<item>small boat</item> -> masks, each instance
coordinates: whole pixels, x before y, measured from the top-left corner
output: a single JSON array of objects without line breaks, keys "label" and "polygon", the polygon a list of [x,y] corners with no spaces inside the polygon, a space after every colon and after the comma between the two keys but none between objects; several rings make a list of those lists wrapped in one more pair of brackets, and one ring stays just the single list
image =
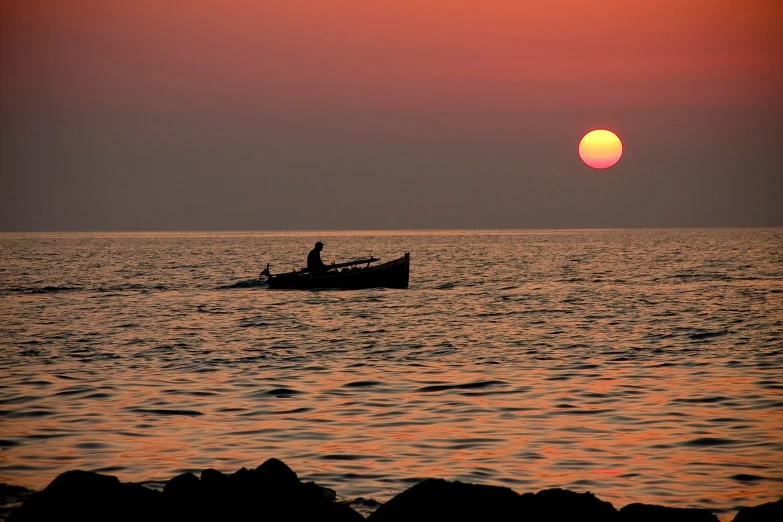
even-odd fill
[{"label": "small boat", "polygon": [[334,288],[346,289],[389,288],[396,288],[403,289],[408,288],[410,259],[410,254],[406,252],[403,257],[370,267],[370,264],[380,260],[374,257],[343,263],[327,265],[328,271],[323,273],[315,274],[306,269],[273,275],[269,270],[269,265],[261,272],[261,276],[266,276],[270,289],[311,289]]}]

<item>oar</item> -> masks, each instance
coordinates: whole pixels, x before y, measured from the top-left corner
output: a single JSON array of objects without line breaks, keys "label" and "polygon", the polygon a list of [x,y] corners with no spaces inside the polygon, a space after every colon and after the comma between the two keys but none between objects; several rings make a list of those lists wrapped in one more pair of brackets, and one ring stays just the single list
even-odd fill
[{"label": "oar", "polygon": [[[336,264],[326,265],[325,266],[327,270],[340,268],[362,264],[367,263],[368,265],[373,262],[381,260],[378,258],[370,257],[372,258],[358,260]],[[299,273],[306,273],[310,271],[310,269],[304,268],[299,271]]]}]

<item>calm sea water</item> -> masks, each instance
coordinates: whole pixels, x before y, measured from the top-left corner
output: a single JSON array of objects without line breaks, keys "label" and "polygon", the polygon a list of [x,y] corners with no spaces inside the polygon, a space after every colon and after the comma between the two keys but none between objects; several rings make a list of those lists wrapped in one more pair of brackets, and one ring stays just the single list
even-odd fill
[{"label": "calm sea water", "polygon": [[[161,481],[181,472],[212,467],[228,472],[277,456],[303,477],[336,489],[341,496],[387,499],[423,476],[508,486],[521,492],[557,487],[590,491],[620,507],[632,501],[711,508],[727,519],[740,506],[777,500],[783,492],[783,229],[747,230],[656,230],[461,232],[141,234],[5,234],[0,236],[0,481],[39,489],[65,470],[81,468],[114,474],[127,481]],[[315,240],[325,241],[325,262],[374,255],[387,260],[411,251],[411,287],[406,290],[324,291],[272,291],[252,280],[268,261],[274,273],[301,265]]]}]

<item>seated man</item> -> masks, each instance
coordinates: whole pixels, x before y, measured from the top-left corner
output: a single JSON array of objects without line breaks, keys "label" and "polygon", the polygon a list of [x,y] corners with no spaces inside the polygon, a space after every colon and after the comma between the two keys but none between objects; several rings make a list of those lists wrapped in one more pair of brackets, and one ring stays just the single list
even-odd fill
[{"label": "seated man", "polygon": [[322,274],[326,272],[329,268],[321,261],[320,253],[323,248],[323,243],[319,241],[315,245],[308,255],[307,260],[307,268],[310,273],[317,274]]}]

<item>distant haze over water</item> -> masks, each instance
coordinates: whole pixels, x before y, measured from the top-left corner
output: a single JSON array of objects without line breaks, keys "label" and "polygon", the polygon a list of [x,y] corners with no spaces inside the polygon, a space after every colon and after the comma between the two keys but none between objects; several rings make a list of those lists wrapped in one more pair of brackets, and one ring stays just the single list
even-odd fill
[{"label": "distant haze over water", "polygon": [[[592,492],[620,507],[632,501],[714,509],[725,520],[739,507],[779,499],[783,483],[783,229],[745,229],[226,233],[148,233],[0,234],[0,481],[40,489],[65,469],[86,469],[114,474],[126,481],[165,480],[180,472],[213,467],[223,471],[257,465],[270,457],[280,457],[304,478],[336,489],[339,495],[387,499],[419,478],[435,477],[506,486],[523,493],[554,486]],[[328,262],[375,255],[385,260],[412,252],[409,290],[273,292],[254,279],[268,261],[274,274],[302,265],[315,240],[326,244],[322,257]]]}]

